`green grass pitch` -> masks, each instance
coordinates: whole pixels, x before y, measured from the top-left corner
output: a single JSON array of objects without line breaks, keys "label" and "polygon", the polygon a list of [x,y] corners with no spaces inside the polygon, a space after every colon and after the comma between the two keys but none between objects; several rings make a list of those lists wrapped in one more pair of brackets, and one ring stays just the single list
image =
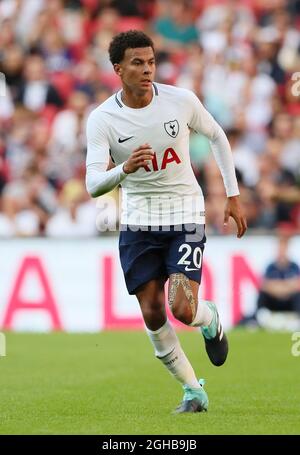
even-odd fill
[{"label": "green grass pitch", "polygon": [[239,434],[300,434],[300,357],[293,357],[291,353],[292,342],[290,334],[257,332],[234,330],[229,333],[230,351],[226,364],[220,368],[212,366],[207,359],[202,338],[197,332],[179,332],[182,344],[199,377],[205,377],[210,403],[208,413],[172,415],[172,411],[182,399],[181,387],[155,358],[149,340],[144,332],[105,332],[98,334],[24,334],[6,333],[7,356],[0,358],[0,399],[1,407],[0,434],[95,434],[162,435]]}]

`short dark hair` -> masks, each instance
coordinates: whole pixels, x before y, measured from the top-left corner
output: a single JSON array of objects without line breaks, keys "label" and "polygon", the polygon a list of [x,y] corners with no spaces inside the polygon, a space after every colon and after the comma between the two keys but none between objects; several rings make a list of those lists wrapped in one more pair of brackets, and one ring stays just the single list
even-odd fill
[{"label": "short dark hair", "polygon": [[109,55],[111,63],[114,64],[120,63],[123,60],[126,49],[131,48],[135,48],[152,47],[154,52],[154,45],[152,39],[143,32],[138,30],[130,30],[125,32],[120,33],[113,38],[110,44],[109,49]]}]

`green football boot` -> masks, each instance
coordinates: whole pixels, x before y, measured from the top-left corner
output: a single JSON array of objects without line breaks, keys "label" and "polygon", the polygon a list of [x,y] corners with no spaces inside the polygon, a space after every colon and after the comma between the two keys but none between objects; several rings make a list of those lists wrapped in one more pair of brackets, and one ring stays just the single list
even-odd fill
[{"label": "green football boot", "polygon": [[183,386],[184,391],[184,395],[182,403],[178,406],[174,412],[175,414],[182,413],[194,413],[198,412],[207,411],[209,402],[207,394],[204,389],[204,385],[205,383],[204,379],[199,379],[199,383],[201,387],[200,388],[194,389],[186,385]]}]

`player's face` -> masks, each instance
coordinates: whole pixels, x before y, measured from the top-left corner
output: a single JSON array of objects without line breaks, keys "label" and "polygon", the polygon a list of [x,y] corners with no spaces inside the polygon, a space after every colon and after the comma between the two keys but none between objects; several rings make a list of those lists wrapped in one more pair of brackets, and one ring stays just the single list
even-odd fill
[{"label": "player's face", "polygon": [[130,48],[126,49],[123,60],[119,64],[115,65],[115,70],[122,80],[123,85],[127,86],[131,91],[142,94],[152,91],[152,83],[154,79],[155,71],[155,59],[153,49],[149,46],[144,48]]}]

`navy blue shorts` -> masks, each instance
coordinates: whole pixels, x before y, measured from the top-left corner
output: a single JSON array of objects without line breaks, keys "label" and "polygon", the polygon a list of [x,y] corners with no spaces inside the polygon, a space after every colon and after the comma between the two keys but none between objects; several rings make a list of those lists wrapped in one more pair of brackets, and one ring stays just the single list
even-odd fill
[{"label": "navy blue shorts", "polygon": [[146,283],[151,280],[160,278],[166,281],[171,273],[182,273],[190,279],[200,283],[202,270],[202,260],[205,242],[206,241],[204,225],[188,224],[181,226],[170,226],[166,232],[161,226],[155,231],[150,227],[136,227],[137,230],[131,230],[126,226],[121,226],[119,245],[120,259],[125,279],[126,284],[129,294],[135,294],[138,287]]}]

